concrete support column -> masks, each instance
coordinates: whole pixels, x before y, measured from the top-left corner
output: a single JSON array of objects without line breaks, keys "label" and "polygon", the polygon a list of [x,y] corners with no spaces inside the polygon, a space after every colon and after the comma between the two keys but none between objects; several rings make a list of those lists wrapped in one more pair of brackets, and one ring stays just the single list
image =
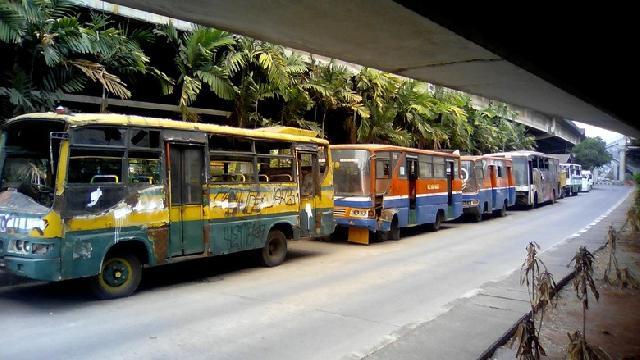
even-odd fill
[{"label": "concrete support column", "polygon": [[624,181],[625,179],[626,159],[626,146],[623,145],[621,150],[620,151],[620,162],[619,167],[618,180]]}]

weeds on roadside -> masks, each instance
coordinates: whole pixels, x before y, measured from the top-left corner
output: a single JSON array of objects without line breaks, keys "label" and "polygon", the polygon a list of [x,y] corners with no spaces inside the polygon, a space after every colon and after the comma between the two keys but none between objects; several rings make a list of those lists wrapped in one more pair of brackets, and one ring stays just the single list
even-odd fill
[{"label": "weeds on roadside", "polygon": [[597,359],[610,359],[610,356],[601,348],[590,346],[586,340],[586,311],[589,306],[589,290],[598,302],[599,294],[595,286],[595,282],[593,278],[593,269],[594,256],[582,245],[572,259],[569,265],[573,264],[575,273],[573,281],[573,286],[576,293],[576,297],[582,302],[583,312],[583,322],[582,333],[578,330],[573,333],[567,333],[570,341],[567,347],[567,359],[576,360]]},{"label": "weeds on roadside", "polygon": [[[640,288],[640,282],[634,278],[629,269],[625,267],[620,270],[616,256],[616,251],[618,236],[618,234],[614,228],[610,225],[608,232],[608,241],[607,245],[609,249],[609,259],[607,267],[604,272],[603,280],[612,285],[624,288],[628,287],[636,289]],[[615,277],[611,276],[615,271]]]},{"label": "weeds on roadside", "polygon": [[[523,321],[519,324],[510,346],[516,341],[519,343],[516,355],[517,359],[534,360],[538,360],[541,356],[546,356],[545,350],[540,343],[540,334],[544,313],[544,307],[548,304],[552,303],[556,284],[551,273],[549,273],[543,261],[538,257],[538,253],[540,246],[534,242],[530,242],[526,248],[527,252],[527,256],[521,268],[521,285],[526,285],[528,291],[532,316]],[[533,318],[533,314],[540,309],[540,317],[537,330]]]}]

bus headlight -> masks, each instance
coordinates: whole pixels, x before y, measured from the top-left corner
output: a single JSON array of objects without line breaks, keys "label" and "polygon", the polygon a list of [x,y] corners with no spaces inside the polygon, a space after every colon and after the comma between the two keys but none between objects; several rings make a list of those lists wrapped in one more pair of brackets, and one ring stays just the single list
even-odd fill
[{"label": "bus headlight", "polygon": [[375,216],[375,210],[373,209],[351,209],[349,213],[349,216],[353,217],[362,218],[374,218]]},{"label": "bus headlight", "polygon": [[54,245],[50,244],[34,243],[32,246],[32,251],[31,249],[32,254],[37,255],[46,255]]},{"label": "bus headlight", "polygon": [[480,203],[479,202],[478,200],[465,200],[464,202],[463,200],[463,205],[466,206],[476,206]]}]

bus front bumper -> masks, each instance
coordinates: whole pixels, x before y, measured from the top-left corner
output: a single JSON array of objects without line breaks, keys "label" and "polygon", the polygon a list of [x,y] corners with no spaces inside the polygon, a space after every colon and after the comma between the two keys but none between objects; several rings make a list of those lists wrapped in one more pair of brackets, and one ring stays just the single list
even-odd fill
[{"label": "bus front bumper", "polygon": [[[0,238],[0,246],[3,248],[0,251],[0,258],[4,263],[4,270],[15,275],[32,279],[46,281],[57,281],[61,280],[60,265],[60,248],[59,250],[60,241],[47,241],[43,239],[39,239],[31,243],[32,249],[35,244],[40,249],[45,246],[48,250],[43,253],[35,254],[24,251],[19,252],[15,250],[15,243],[16,239],[8,238]],[[21,241],[30,241],[27,237]]]},{"label": "bus front bumper", "polygon": [[391,226],[391,222],[382,220],[383,219],[378,220],[369,218],[365,219],[352,218],[344,217],[336,217],[335,219],[338,226],[349,227],[354,227],[365,228],[372,232],[383,231],[389,231]]}]

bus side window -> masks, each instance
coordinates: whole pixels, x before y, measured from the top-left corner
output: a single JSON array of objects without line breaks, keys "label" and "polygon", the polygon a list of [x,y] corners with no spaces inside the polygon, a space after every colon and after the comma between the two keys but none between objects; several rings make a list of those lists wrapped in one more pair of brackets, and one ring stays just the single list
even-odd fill
[{"label": "bus side window", "polygon": [[140,184],[157,185],[161,183],[160,158],[160,152],[140,151],[129,151],[128,156],[128,181],[132,184]]},{"label": "bus side window", "polygon": [[502,166],[497,166],[497,177],[502,178],[503,176],[503,170]]},{"label": "bus side window", "polygon": [[294,165],[292,147],[292,142],[270,141],[255,141],[255,149],[257,154],[258,170],[258,178],[260,182],[294,182]]},{"label": "bus side window", "polygon": [[112,183],[122,183],[122,164],[124,156],[124,151],[112,150],[86,150],[72,149],[69,159],[67,182],[71,184]]},{"label": "bus side window", "polygon": [[249,183],[255,181],[255,169],[252,156],[236,156],[217,154],[210,154],[209,171],[210,169],[208,183]]},{"label": "bus side window", "polygon": [[442,157],[434,157],[434,177],[437,178],[446,178],[445,159]]},{"label": "bus side window", "polygon": [[125,157],[125,150],[85,149],[71,148],[67,173],[67,183],[65,187],[65,192],[62,216],[66,217],[80,214],[101,212],[114,206],[124,198],[125,188],[123,181],[123,165]]},{"label": "bus side window", "polygon": [[419,155],[419,178],[432,178],[433,176],[433,157],[428,155]]}]

